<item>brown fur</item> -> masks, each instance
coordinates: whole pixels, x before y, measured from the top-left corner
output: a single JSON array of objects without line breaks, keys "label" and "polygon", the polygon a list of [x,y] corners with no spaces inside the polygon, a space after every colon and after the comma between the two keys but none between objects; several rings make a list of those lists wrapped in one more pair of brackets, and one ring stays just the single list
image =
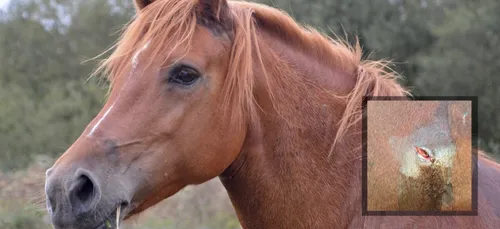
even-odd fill
[{"label": "brown fur", "polygon": [[403,211],[440,211],[442,204],[441,200],[442,196],[445,192],[445,180],[444,175],[445,171],[440,167],[433,167],[421,166],[419,171],[423,174],[417,178],[407,177],[401,174],[402,186],[399,191],[398,195],[399,197],[398,202],[399,206],[398,210]]},{"label": "brown fur", "polygon": [[[93,158],[99,162],[92,163],[96,176],[106,177],[116,173],[117,178],[109,181],[106,187],[117,187],[117,180],[131,185],[132,189],[124,189],[134,194],[124,214],[127,218],[144,210],[175,193],[186,185],[201,183],[219,175],[227,190],[244,229],[281,228],[389,228],[427,227],[446,228],[491,226],[499,220],[487,210],[481,210],[484,218],[476,217],[423,218],[415,217],[361,217],[361,158],[360,111],[362,95],[407,95],[406,91],[396,82],[397,75],[386,68],[387,63],[380,61],[362,61],[360,45],[352,47],[343,42],[332,41],[314,30],[302,28],[292,19],[281,11],[254,3],[199,0],[157,0],[148,5],[149,1],[138,1],[138,15],[124,33],[112,55],[98,70],[105,70],[112,82],[111,94],[103,109],[76,142],[54,165],[52,176],[56,177],[75,168],[88,166],[85,161]],[[168,68],[179,61],[187,61],[198,67],[203,74],[203,81],[188,90],[172,88],[159,79],[157,69]],[[101,143],[104,139],[114,139],[120,157],[119,164],[111,168],[102,157],[106,150]],[[144,52],[136,74],[129,78],[132,55],[149,41],[151,48]],[[100,125],[107,128],[101,128],[90,138],[84,137],[112,106],[112,111]],[[208,26],[225,21],[233,22],[221,36]],[[494,190],[498,190],[498,181],[487,181],[483,185],[494,184]],[[482,175],[492,177],[499,173],[497,169]],[[483,196],[482,203],[487,199],[492,202],[493,195]],[[199,1],[210,5],[200,10]],[[212,23],[198,23],[210,18]],[[100,168],[110,168],[102,173]]]}]

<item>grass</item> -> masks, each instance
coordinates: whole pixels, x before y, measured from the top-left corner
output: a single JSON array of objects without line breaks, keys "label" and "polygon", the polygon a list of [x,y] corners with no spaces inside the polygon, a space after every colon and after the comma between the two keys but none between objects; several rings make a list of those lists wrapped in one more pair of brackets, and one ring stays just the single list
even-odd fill
[{"label": "grass", "polygon": [[0,201],[0,228],[5,229],[51,229],[50,225],[44,222],[43,218],[43,214],[39,211],[37,207],[23,202],[18,200],[9,200],[5,199]]}]

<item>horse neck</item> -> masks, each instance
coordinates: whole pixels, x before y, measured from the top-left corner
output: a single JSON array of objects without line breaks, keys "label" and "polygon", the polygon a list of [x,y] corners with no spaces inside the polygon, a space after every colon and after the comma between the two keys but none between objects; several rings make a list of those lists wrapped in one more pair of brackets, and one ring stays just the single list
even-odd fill
[{"label": "horse neck", "polygon": [[[310,60],[302,53],[298,54],[286,47],[274,44],[270,49],[262,50],[264,58],[278,58],[272,61],[274,71],[268,72],[270,81],[257,80],[256,91],[257,102],[263,110],[259,122],[250,125],[247,138],[239,157],[221,178],[227,190],[244,228],[321,228],[333,224],[342,225],[348,223],[346,215],[358,213],[359,208],[352,203],[360,200],[360,174],[361,136],[351,132],[359,132],[360,126],[355,126],[330,155],[330,151],[337,129],[336,125],[341,117],[346,105],[344,99],[336,99],[314,82],[349,82],[348,76],[333,68],[327,69]],[[264,92],[267,85],[274,89],[272,103],[269,95]],[[339,85],[333,83],[325,87],[339,89]],[[310,75],[319,77],[313,80]]]}]

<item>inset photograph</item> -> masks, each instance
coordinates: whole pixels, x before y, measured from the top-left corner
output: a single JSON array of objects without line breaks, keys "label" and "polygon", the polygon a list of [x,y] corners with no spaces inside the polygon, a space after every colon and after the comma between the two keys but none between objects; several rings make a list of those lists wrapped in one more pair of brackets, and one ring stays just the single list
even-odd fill
[{"label": "inset photograph", "polygon": [[423,97],[410,99],[379,98],[373,97],[365,99],[364,106],[363,129],[364,133],[363,166],[363,214],[368,215],[433,215],[474,214],[477,210],[477,196],[476,192],[477,178],[474,174],[475,163],[474,158],[475,139],[476,135],[474,130],[475,110],[475,98],[435,98]]}]

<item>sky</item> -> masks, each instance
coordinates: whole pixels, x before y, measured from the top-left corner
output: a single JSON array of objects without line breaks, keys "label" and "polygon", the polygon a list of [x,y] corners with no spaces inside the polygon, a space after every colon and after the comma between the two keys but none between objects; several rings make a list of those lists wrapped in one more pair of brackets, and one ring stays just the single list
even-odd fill
[{"label": "sky", "polygon": [[0,0],[0,9],[5,9],[6,5],[8,4],[9,0]]}]

